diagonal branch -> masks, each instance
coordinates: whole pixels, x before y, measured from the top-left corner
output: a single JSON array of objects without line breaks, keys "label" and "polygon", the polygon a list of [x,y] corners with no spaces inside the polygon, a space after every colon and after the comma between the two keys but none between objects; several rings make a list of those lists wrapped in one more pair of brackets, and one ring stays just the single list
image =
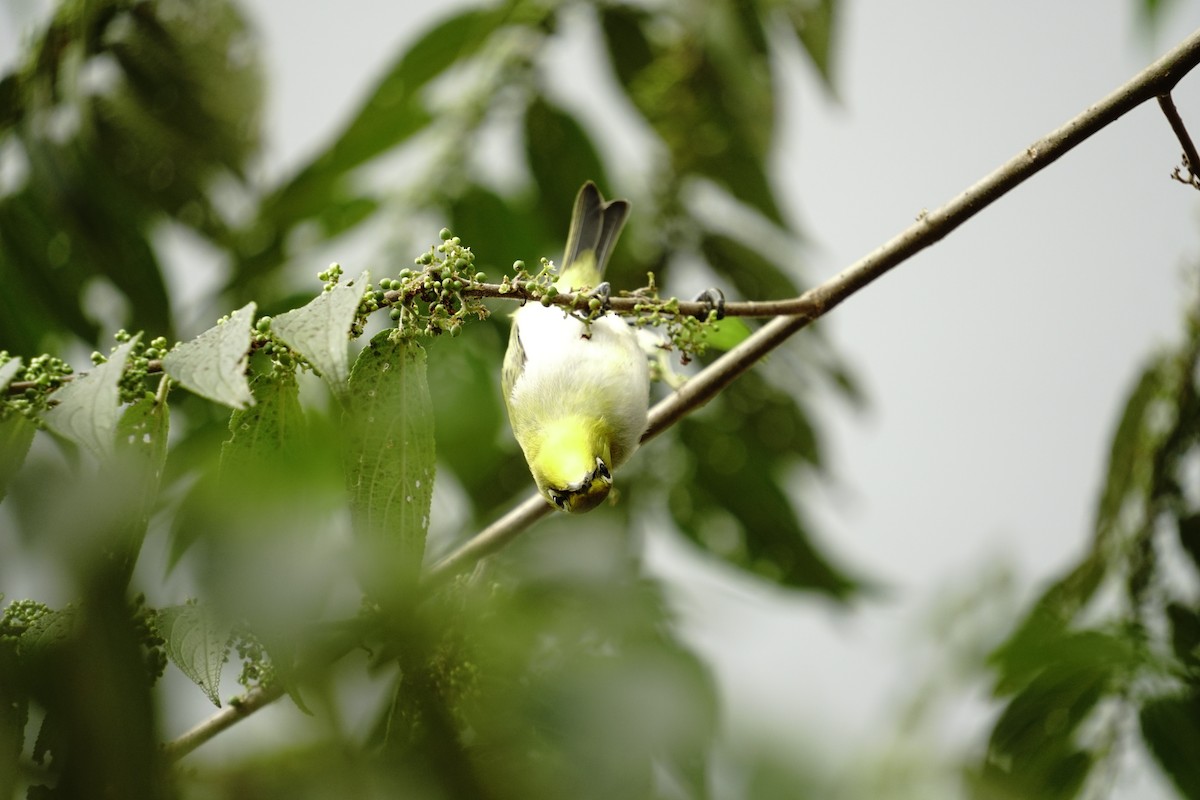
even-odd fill
[{"label": "diagonal branch", "polygon": [[[948,235],[966,221],[1103,128],[1141,104],[1170,92],[1183,77],[1200,63],[1200,29],[1119,88],[1053,132],[1046,135],[937,210],[921,216],[915,224],[831,278],[793,300],[789,315],[776,317],[692,378],[677,392],[654,406],[643,441],[653,438],[708,401],[783,342],[898,265]],[[429,587],[448,579],[509,542],[552,509],[536,494],[427,570],[425,585]],[[240,710],[226,710],[197,725],[191,732],[165,747],[170,757],[177,759],[278,696],[267,691],[242,702]]]},{"label": "diagonal branch", "polygon": [[[1170,92],[1182,77],[1200,62],[1200,30],[1099,102],[1033,144],[943,206],[920,217],[915,224],[830,279],[788,302],[788,315],[776,317],[736,347],[730,350],[653,408],[643,442],[649,440],[699,408],[784,341],[899,264],[948,235],[979,212],[1104,127],[1143,103]],[[524,529],[550,510],[546,503],[536,495],[431,567],[426,578],[434,582],[471,564],[507,543]]]},{"label": "diagonal branch", "polygon": [[1181,145],[1183,152],[1183,161],[1182,168],[1177,166],[1172,173],[1172,178],[1180,182],[1200,189],[1200,175],[1196,174],[1200,167],[1200,156],[1176,107],[1169,91],[1158,96],[1159,105]]}]

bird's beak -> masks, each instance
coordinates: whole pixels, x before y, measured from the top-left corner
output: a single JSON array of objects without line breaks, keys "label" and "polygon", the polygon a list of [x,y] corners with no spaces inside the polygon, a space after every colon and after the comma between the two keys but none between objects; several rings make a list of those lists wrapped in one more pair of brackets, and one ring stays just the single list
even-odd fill
[{"label": "bird's beak", "polygon": [[546,498],[558,508],[569,513],[582,513],[594,509],[609,495],[612,485],[612,475],[604,461],[598,458],[596,469],[581,482],[561,489],[549,487],[546,491]]}]

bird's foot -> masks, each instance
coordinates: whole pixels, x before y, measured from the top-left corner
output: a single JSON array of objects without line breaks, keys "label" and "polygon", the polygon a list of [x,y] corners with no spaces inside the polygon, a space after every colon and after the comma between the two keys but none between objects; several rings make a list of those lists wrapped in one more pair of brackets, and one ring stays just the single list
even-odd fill
[{"label": "bird's foot", "polygon": [[715,319],[720,320],[724,318],[725,314],[725,297],[723,293],[720,289],[714,287],[705,290],[699,294],[694,298],[694,302],[700,302],[704,303],[706,307],[704,313],[695,315],[698,319],[707,320],[715,311]]}]

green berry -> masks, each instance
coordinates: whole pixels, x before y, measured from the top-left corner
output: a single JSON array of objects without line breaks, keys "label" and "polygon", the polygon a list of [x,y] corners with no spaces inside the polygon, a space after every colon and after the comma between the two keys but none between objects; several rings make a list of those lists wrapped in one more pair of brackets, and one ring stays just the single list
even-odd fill
[{"label": "green berry", "polygon": [[475,282],[480,283],[485,282],[487,278],[486,273],[482,272],[477,272],[474,276]]},{"label": "green berry", "polygon": [[516,260],[518,261],[514,261],[513,266],[514,271],[520,271],[524,270],[526,266],[524,261],[520,260]]},{"label": "green berry", "polygon": [[439,233],[439,237],[442,241],[446,241],[452,239],[452,232],[447,228],[443,227]]},{"label": "green berry", "polygon": [[402,314],[402,309],[398,307],[393,307],[389,313],[390,318],[394,321],[399,320]]}]

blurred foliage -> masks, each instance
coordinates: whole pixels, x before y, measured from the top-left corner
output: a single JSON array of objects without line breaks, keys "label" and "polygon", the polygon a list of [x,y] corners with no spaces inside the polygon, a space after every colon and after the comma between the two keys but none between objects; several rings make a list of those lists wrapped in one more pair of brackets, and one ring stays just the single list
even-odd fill
[{"label": "blurred foliage", "polygon": [[[631,290],[651,271],[666,289],[717,279],[731,299],[788,297],[802,289],[796,227],[772,177],[780,48],[799,48],[832,92],[839,6],[834,0],[677,0],[663,4],[503,2],[457,11],[404,46],[330,142],[276,185],[254,179],[263,104],[257,38],[236,5],[226,0],[67,0],[34,36],[18,69],[0,80],[0,281],[0,514],[14,525],[11,546],[47,574],[46,599],[11,601],[0,618],[0,797],[47,797],[713,797],[720,770],[742,779],[748,797],[795,797],[817,792],[805,770],[762,753],[714,766],[718,700],[706,668],[681,640],[659,583],[643,574],[639,537],[657,519],[701,552],[763,582],[845,602],[861,585],[816,544],[795,488],[827,468],[808,388],[822,383],[858,402],[853,377],[825,348],[749,374],[621,470],[619,503],[580,519],[557,516],[475,571],[436,589],[419,584],[420,558],[477,530],[533,487],[502,414],[498,382],[508,318],[421,342],[379,332],[350,368],[346,332],[361,333],[372,292],[335,274],[316,297],[293,281],[299,265],[311,274],[314,250],[384,221],[393,239],[376,243],[380,276],[396,275],[429,240],[420,220],[449,224],[492,275],[560,248],[577,185],[590,178],[637,209],[608,277]],[[1002,711],[968,783],[980,797],[1077,797],[1119,750],[1120,720],[1135,720],[1148,750],[1185,797],[1197,795],[1200,616],[1195,594],[1170,583],[1168,564],[1200,566],[1200,500],[1186,471],[1197,462],[1197,321],[1183,346],[1154,360],[1132,394],[1116,436],[1092,551],[1040,601],[992,660]],[[169,661],[219,705],[222,668],[236,649],[244,686],[279,687],[305,716],[286,746],[249,742],[240,758],[173,769],[155,685]],[[231,267],[227,284],[205,303],[223,321],[162,358],[178,326],[158,234],[178,225],[201,237]],[[588,85],[563,85],[552,54],[579,29],[600,43],[594,77],[611,81],[651,135],[648,175],[635,176],[607,125],[622,124],[593,110]],[[65,389],[61,362],[34,353],[101,344],[118,325],[136,331]],[[510,135],[515,178],[483,160],[480,143],[497,128]],[[415,151],[417,166],[382,192],[371,180],[387,158]],[[158,367],[191,393],[168,392]]]},{"label": "blurred foliage", "polygon": [[1200,497],[1195,470],[1200,461],[1200,303],[1196,303],[1187,318],[1185,336],[1177,347],[1153,357],[1132,388],[1112,441],[1107,479],[1098,501],[1092,547],[1067,574],[1047,588],[1025,618],[992,656],[996,694],[1005,701],[982,764],[971,773],[977,796],[988,798],[1081,798],[1089,784],[1108,782],[1115,762],[1123,757],[1131,718],[1138,723],[1146,746],[1184,798],[1200,797],[1200,715],[1200,606],[1195,589],[1200,562]]},{"label": "blurred foliage", "polygon": [[[638,219],[612,278],[632,290],[653,270],[666,288],[703,261],[734,297],[783,297],[799,291],[798,264],[780,263],[763,242],[797,237],[768,174],[775,124],[773,59],[778,47],[802,47],[828,81],[835,5],[678,2],[659,8],[606,4],[544,4],[519,0],[457,11],[406,45],[327,146],[273,186],[255,179],[262,97],[256,35],[234,3],[223,0],[77,0],[62,3],[0,86],[0,337],[0,389],[24,381],[0,414],[0,492],[28,559],[57,566],[68,607],[10,604],[0,625],[1,796],[76,796],[85,785],[101,796],[390,796],[597,797],[708,796],[717,704],[705,667],[681,644],[657,583],[643,576],[633,535],[640,517],[670,508],[683,533],[698,546],[770,582],[848,598],[856,584],[814,545],[784,482],[823,463],[804,395],[755,376],[722,401],[721,414],[696,418],[667,447],[738,447],[750,469],[731,485],[728,470],[708,457],[669,476],[646,464],[627,470],[619,504],[583,519],[556,519],[489,568],[431,594],[417,585],[430,519],[435,456],[461,527],[441,532],[441,545],[475,530],[532,487],[525,464],[507,432],[497,382],[508,318],[421,345],[382,331],[349,368],[345,331],[360,332],[372,292],[329,271],[325,291],[303,306],[293,266],[312,272],[312,249],[386,218],[395,238],[378,244],[386,282],[430,235],[397,219],[447,222],[494,277],[517,258],[533,263],[562,245],[576,188],[586,179],[635,198]],[[224,766],[177,774],[167,769],[152,685],[168,661],[220,705],[222,666],[236,646],[244,685],[278,685],[308,715],[314,741]],[[549,54],[581,18],[603,46],[595,75],[609,71],[658,137],[654,172],[635,182],[603,129],[554,78]],[[222,322],[172,350],[177,324],[159,237],[164,226],[185,227],[232,267],[220,295],[200,299]],[[509,126],[524,177],[500,181],[474,153],[485,132]],[[338,693],[365,689],[380,691],[375,724],[356,731],[340,722]],[[386,157],[414,148],[422,155],[414,172],[380,194],[369,178]],[[37,351],[59,352],[80,342],[100,350],[88,375],[65,384],[69,367]],[[712,224],[714,192],[771,235],[744,235]],[[701,515],[737,520],[735,548],[702,534]],[[844,369],[828,358],[803,368],[853,393]],[[330,668],[359,644],[368,667],[348,678]],[[88,703],[85,663],[103,678],[104,702]],[[102,356],[112,326],[135,330]],[[296,377],[311,367],[326,380],[326,392]],[[161,539],[135,571],[146,532]],[[158,611],[127,598],[145,590]],[[792,40],[768,34],[782,21]],[[191,591],[168,589],[182,573]],[[33,436],[40,419],[55,438]]]}]

